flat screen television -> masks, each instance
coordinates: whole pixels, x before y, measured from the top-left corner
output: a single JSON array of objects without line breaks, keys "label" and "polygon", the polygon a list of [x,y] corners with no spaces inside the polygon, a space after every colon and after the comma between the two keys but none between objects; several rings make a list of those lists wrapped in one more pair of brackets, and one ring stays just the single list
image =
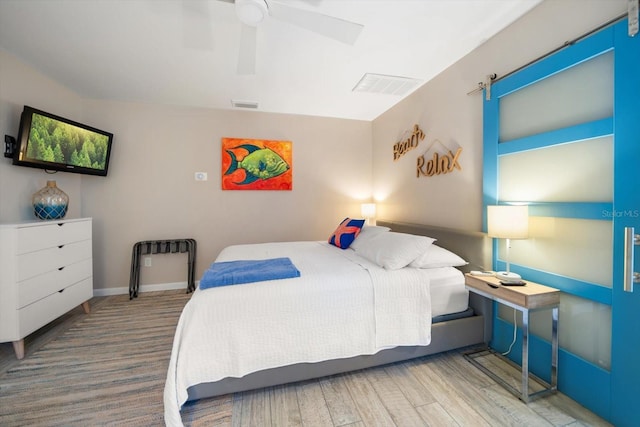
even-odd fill
[{"label": "flat screen television", "polygon": [[27,106],[25,106],[21,116],[20,127],[15,151],[13,157],[13,164],[55,171],[61,171],[84,174],[106,176],[108,170],[113,134]]}]

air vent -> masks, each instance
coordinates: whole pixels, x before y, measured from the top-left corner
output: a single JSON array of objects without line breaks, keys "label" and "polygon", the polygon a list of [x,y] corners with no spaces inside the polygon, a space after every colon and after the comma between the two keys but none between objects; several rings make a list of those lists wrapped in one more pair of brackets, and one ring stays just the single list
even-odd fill
[{"label": "air vent", "polygon": [[234,108],[254,109],[258,109],[259,105],[257,101],[249,101],[235,100],[231,100],[231,103]]},{"label": "air vent", "polygon": [[394,95],[405,95],[418,86],[421,82],[421,80],[412,78],[377,74],[367,73],[364,75],[353,89],[353,91]]}]

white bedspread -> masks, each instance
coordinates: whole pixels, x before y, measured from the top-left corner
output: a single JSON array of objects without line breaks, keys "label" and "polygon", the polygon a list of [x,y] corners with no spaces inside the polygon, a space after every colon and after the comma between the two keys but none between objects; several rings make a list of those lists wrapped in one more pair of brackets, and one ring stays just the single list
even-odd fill
[{"label": "white bedspread", "polygon": [[216,261],[227,261],[239,259],[263,259],[288,256],[301,272],[301,277],[222,287],[196,291],[184,309],[177,327],[164,391],[165,423],[169,426],[181,426],[180,408],[188,398],[187,388],[196,384],[215,381],[228,377],[240,377],[256,371],[305,362],[315,362],[375,353],[384,348],[406,345],[426,345],[430,344],[431,308],[428,272],[417,269],[385,270],[347,250],[341,250],[323,242],[288,242],[230,246],[222,251]]}]

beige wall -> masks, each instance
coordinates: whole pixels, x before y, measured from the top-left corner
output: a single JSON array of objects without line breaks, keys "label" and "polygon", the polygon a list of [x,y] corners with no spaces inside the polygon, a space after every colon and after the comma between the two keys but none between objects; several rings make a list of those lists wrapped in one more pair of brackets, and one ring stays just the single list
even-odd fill
[{"label": "beige wall", "polygon": [[[59,186],[71,197],[69,217],[92,217],[94,222],[94,285],[95,289],[128,287],[131,251],[135,241],[171,238],[194,238],[198,241],[197,279],[224,246],[237,243],[291,240],[324,240],[345,216],[359,216],[360,202],[371,197],[371,122],[253,112],[227,111],[89,100],[84,100],[7,54],[2,54],[0,73],[0,133],[16,136],[23,103],[113,132],[115,136],[108,177],[82,176],[66,173],[47,175],[42,170],[13,166],[8,158],[0,162],[0,222],[33,219],[30,204],[31,193],[44,186],[46,179],[57,179]],[[293,191],[222,191],[220,182],[221,138],[226,136],[251,138],[292,140],[293,144]],[[153,255],[151,268],[142,268],[141,284],[183,283],[186,279],[186,255]],[[208,172],[209,180],[201,183],[194,180],[194,172]]]},{"label": "beige wall", "polygon": [[[482,178],[482,96],[466,96],[488,73],[504,74],[624,12],[625,0],[548,0],[458,62],[372,123],[368,122],[251,112],[226,111],[88,100],[82,98],[0,50],[0,134],[16,135],[22,105],[28,104],[114,132],[115,139],[108,178],[59,173],[52,176],[71,197],[69,217],[89,216],[94,218],[95,288],[119,288],[128,286],[131,247],[137,240],[192,237],[198,241],[197,278],[223,247],[234,243],[325,238],[345,215],[359,216],[359,202],[373,194],[378,200],[378,218],[383,218],[479,230],[481,222]],[[292,140],[294,157],[294,189],[290,192],[223,192],[220,188],[220,140],[221,136]],[[0,161],[0,222],[31,219],[30,196],[52,178],[40,170],[12,166],[7,158]],[[416,177],[416,158],[436,139],[446,144],[456,144],[464,148],[459,161],[463,171],[432,177]],[[172,255],[153,256],[153,267],[142,269],[142,284],[183,282],[186,277],[186,257]],[[392,146],[418,123],[427,135],[418,147],[394,163]],[[195,182],[195,171],[208,172],[209,182]]]},{"label": "beige wall", "polygon": [[[378,201],[379,217],[412,222],[425,223],[480,231],[482,216],[482,98],[480,94],[467,96],[488,74],[496,73],[499,77],[509,72],[620,15],[626,11],[626,0],[546,0],[526,15],[456,63],[373,122],[373,181],[374,195]],[[461,171],[455,171],[450,174],[416,178],[416,160],[434,140],[463,147],[460,159]],[[420,145],[397,161],[393,161],[393,144],[403,137],[403,132],[411,129],[417,123],[427,135]]]},{"label": "beige wall", "polygon": [[[4,153],[4,135],[10,135],[17,138],[20,117],[24,104],[67,117],[78,117],[81,113],[82,99],[73,92],[36,71],[0,49],[0,134]],[[80,195],[80,177],[66,173],[48,175],[43,170],[11,166],[11,160],[0,156],[0,221],[9,222],[34,218],[30,201],[33,193],[43,187],[48,179],[54,179],[62,189],[69,194],[72,201],[69,206],[69,217],[76,217],[80,216],[81,206],[77,201]]]}]

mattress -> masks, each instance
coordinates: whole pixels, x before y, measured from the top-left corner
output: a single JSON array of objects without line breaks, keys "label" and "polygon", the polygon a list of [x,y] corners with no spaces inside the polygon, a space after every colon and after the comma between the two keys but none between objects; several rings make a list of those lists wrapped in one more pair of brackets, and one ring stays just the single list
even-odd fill
[{"label": "mattress", "polygon": [[350,251],[339,250],[325,242],[288,242],[232,246],[224,249],[215,261],[226,261],[242,259],[263,259],[289,256],[301,273],[299,278],[274,280],[202,290],[198,288],[185,308],[177,325],[165,389],[165,420],[168,425],[181,425],[179,410],[187,398],[187,389],[191,386],[230,377],[240,377],[256,371],[300,363],[323,361],[377,353],[381,349],[413,345],[424,346],[429,345],[432,308],[437,308],[432,314],[439,316],[448,312],[464,311],[467,307],[463,274],[454,268],[423,269],[405,268],[389,272]]},{"label": "mattress", "polygon": [[468,307],[468,303],[469,295],[464,283],[464,276],[462,272],[454,267],[439,267],[425,270],[430,279],[431,301],[431,305],[432,317],[436,317],[465,311]]}]

